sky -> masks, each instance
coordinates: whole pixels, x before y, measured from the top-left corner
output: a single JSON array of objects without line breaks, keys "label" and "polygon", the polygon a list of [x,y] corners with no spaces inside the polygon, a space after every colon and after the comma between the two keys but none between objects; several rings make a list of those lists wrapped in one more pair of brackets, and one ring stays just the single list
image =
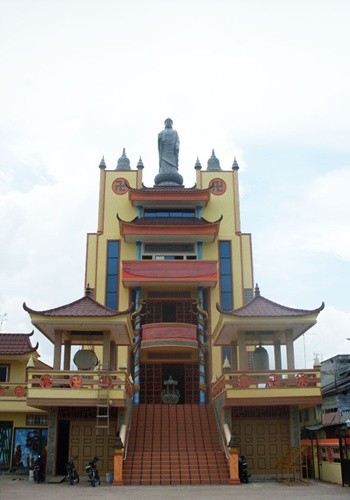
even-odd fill
[{"label": "sky", "polygon": [[[205,169],[213,148],[223,170],[230,170],[235,156],[239,164],[241,231],[252,234],[254,279],[264,297],[290,307],[314,309],[326,302],[316,325],[295,343],[296,368],[311,368],[316,354],[321,362],[337,354],[350,354],[350,221],[350,55],[350,1],[341,0],[135,0],[0,0],[0,217],[0,320],[2,332],[29,333],[33,328],[28,314],[23,310],[22,302],[39,311],[66,304],[84,295],[86,233],[96,232],[100,160],[104,154],[108,170],[115,168],[124,148],[134,169],[141,155],[144,165],[144,183],[150,188],[158,171],[157,135],[164,127],[164,118],[171,117],[180,137],[179,170],[187,187],[194,186],[196,158]],[[52,345],[35,330],[33,343],[38,342],[42,361],[52,365]]]}]

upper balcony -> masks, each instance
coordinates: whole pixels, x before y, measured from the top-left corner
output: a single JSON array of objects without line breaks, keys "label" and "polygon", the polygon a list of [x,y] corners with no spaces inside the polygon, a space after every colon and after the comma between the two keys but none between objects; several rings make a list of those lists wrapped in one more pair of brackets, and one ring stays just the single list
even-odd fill
[{"label": "upper balcony", "polygon": [[185,261],[163,260],[159,261],[155,260],[146,260],[132,261],[124,260],[122,263],[122,282],[125,287],[132,287],[146,285],[158,286],[158,285],[170,287],[179,285],[183,287],[187,285],[192,286],[215,287],[218,280],[217,261],[203,261],[193,260]]},{"label": "upper balcony", "polygon": [[268,404],[283,405],[305,405],[310,406],[321,404],[320,372],[316,370],[311,369],[309,370],[284,370],[233,372],[223,374],[218,380],[212,383],[212,395],[214,400],[224,394],[226,406],[251,406],[258,405],[263,406]]},{"label": "upper balcony", "polygon": [[25,412],[31,411],[27,404],[27,382],[2,382],[0,386],[0,403],[2,412]]},{"label": "upper balcony", "polygon": [[94,406],[98,405],[99,389],[101,386],[101,378],[103,378],[103,387],[108,386],[108,400],[111,407],[125,407],[128,400],[132,399],[133,395],[133,385],[124,371],[109,371],[108,376],[100,377],[98,371],[70,371],[54,370],[50,371],[38,370],[30,370],[28,373],[27,396],[27,405],[33,407],[44,409],[51,407],[66,406],[82,407],[89,406]]}]

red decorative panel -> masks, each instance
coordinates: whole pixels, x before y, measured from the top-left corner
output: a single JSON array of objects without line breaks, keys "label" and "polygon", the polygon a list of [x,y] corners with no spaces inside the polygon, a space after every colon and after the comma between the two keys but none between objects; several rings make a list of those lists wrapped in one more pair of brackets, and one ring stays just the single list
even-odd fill
[{"label": "red decorative panel", "polygon": [[199,404],[199,368],[198,364],[185,364],[185,404]]},{"label": "red decorative panel", "polygon": [[162,382],[162,368],[161,364],[142,364],[140,368],[140,404],[161,404]]}]

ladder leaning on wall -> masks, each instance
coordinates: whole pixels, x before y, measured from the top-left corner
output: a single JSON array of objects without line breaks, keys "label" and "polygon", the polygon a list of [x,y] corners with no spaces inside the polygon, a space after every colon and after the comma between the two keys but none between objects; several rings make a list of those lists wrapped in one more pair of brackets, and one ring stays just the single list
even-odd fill
[{"label": "ladder leaning on wall", "polygon": [[109,434],[109,389],[111,388],[112,380],[109,374],[109,363],[99,363],[98,368],[98,397],[96,411],[96,435],[98,435],[100,429],[107,429],[107,434]]}]

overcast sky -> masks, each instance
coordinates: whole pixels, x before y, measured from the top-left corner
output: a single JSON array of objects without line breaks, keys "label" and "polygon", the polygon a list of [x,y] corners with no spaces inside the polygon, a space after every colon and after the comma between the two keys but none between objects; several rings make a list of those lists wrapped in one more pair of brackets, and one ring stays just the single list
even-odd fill
[{"label": "overcast sky", "polygon": [[[99,183],[99,163],[103,154],[108,169],[114,169],[124,147],[133,169],[142,155],[145,185],[151,186],[158,171],[157,136],[166,117],[170,116],[180,137],[180,171],[188,188],[194,185],[197,155],[205,169],[213,147],[223,169],[231,169],[235,155],[239,164],[242,232],[252,233],[255,279],[263,296],[286,306],[310,309],[326,304],[316,326],[296,343],[296,367],[312,367],[315,352],[322,361],[337,354],[350,354],[350,263],[350,29],[350,4],[349,0],[178,0],[174,2],[163,0],[0,0],[0,224],[0,317],[7,313],[1,332],[29,333],[33,328],[22,304],[38,310],[56,307],[79,298],[84,294],[84,280],[86,232],[96,232]],[[51,346],[39,333],[34,333],[43,362],[52,363]]]}]

